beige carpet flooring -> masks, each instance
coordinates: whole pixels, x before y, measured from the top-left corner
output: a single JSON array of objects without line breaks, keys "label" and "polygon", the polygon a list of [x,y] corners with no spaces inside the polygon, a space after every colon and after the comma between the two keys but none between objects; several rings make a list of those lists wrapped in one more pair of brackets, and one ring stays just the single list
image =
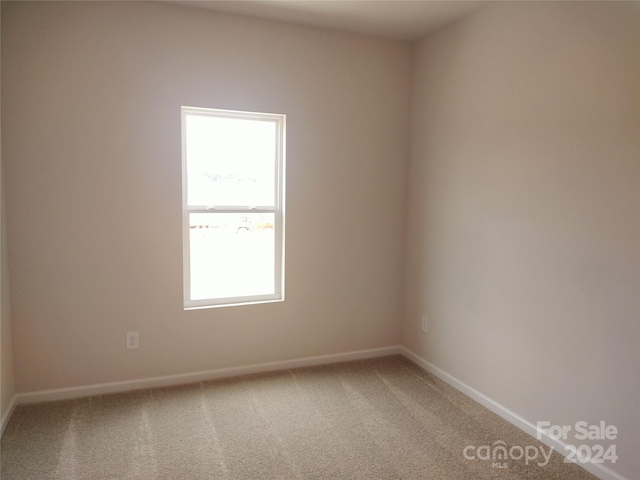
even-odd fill
[{"label": "beige carpet flooring", "polygon": [[1,480],[186,479],[290,480],[325,479],[438,479],[547,479],[578,480],[595,478],[575,464],[568,464],[555,452],[546,466],[538,466],[543,456],[527,465],[525,459],[469,460],[462,455],[465,447],[495,446],[495,442],[505,442],[507,448],[533,446],[549,449],[401,356],[390,357],[231,378],[189,385],[17,407],[1,441]]}]

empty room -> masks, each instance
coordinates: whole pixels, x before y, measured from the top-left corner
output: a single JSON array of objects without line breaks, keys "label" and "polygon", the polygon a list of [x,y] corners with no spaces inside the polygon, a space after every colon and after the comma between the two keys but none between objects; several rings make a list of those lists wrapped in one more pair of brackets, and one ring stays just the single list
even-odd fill
[{"label": "empty room", "polygon": [[184,479],[507,479],[640,480],[640,2],[542,1],[104,1],[1,1],[0,74],[1,241],[0,350],[1,480]]}]

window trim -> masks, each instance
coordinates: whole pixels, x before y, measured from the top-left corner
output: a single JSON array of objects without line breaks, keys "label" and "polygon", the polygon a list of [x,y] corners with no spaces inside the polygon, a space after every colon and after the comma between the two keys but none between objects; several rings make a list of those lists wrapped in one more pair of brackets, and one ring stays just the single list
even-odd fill
[{"label": "window trim", "polygon": [[[182,163],[182,200],[183,244],[183,306],[185,310],[279,302],[284,301],[285,245],[285,178],[286,115],[280,114],[249,112],[196,107],[181,106]],[[273,206],[188,206],[187,150],[186,145],[186,118],[190,115],[214,116],[221,118],[238,118],[273,122],[276,128],[275,175],[275,197]],[[190,218],[191,213],[274,213],[274,280],[275,292],[271,294],[191,300],[190,296],[191,286],[190,257]]]}]

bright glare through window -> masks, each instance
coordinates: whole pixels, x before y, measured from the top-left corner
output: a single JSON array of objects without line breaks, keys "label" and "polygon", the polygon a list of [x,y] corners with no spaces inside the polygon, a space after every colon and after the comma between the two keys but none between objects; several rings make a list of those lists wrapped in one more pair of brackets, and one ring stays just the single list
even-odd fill
[{"label": "bright glare through window", "polygon": [[284,166],[284,115],[228,111],[188,107],[182,107],[183,175],[184,279],[184,306],[190,308],[283,300]]}]

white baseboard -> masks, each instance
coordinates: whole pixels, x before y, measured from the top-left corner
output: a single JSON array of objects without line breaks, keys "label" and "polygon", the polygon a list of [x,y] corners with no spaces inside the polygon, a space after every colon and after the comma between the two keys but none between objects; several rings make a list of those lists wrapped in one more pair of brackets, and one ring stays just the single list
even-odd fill
[{"label": "white baseboard", "polygon": [[69,399],[161,387],[192,383],[217,379],[221,378],[318,365],[400,354],[401,346],[391,346],[382,348],[343,353],[309,357],[244,366],[225,368],[182,374],[171,375],[116,382],[105,383],[74,387],[46,390],[16,394],[16,405]]},{"label": "white baseboard", "polygon": [[4,432],[9,420],[11,417],[17,405],[17,395],[14,394],[10,402],[8,407],[5,412],[2,416],[0,424],[0,438]]},{"label": "white baseboard", "polygon": [[[400,348],[401,354],[438,378],[474,400],[507,421],[535,438],[539,438],[541,442],[550,447],[562,455],[566,452],[566,443],[550,436],[545,432],[539,429],[531,422],[512,411],[480,392],[424,359],[402,345]],[[589,463],[580,463],[585,470],[603,480],[629,480],[604,465]]]}]

